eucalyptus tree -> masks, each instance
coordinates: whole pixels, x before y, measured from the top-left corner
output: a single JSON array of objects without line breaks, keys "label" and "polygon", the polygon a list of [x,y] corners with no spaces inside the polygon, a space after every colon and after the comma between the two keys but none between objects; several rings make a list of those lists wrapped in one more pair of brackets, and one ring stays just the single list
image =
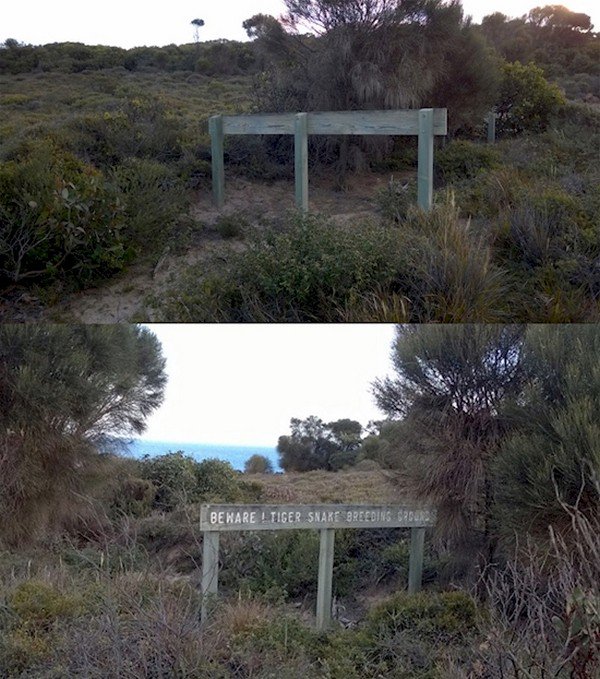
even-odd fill
[{"label": "eucalyptus tree", "polygon": [[85,499],[86,488],[100,479],[106,441],[115,437],[126,437],[143,432],[146,419],[162,402],[166,378],[160,344],[154,335],[144,327],[120,325],[100,326],[68,325],[5,325],[0,326],[0,538],[16,541],[59,524],[66,515],[74,513]]}]

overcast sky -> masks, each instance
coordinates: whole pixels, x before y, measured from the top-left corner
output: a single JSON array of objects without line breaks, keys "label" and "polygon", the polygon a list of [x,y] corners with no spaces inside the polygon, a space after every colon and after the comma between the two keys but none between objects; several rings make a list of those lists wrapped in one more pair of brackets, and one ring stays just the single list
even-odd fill
[{"label": "overcast sky", "polygon": [[275,448],[279,436],[288,433],[290,418],[317,415],[327,422],[348,417],[366,425],[369,421],[383,417],[374,404],[370,385],[375,378],[391,373],[390,353],[394,332],[394,325],[276,325],[238,325],[148,325],[160,340],[167,363],[168,382],[164,405],[148,419],[148,429],[141,438],[148,440],[194,443],[270,446]]},{"label": "overcast sky", "polygon": [[[193,41],[193,28],[189,23],[196,18],[204,19],[206,26],[200,30],[203,41],[222,38],[240,40],[247,38],[241,25],[244,20],[258,13],[280,16],[284,9],[284,0],[221,0],[217,2],[178,0],[156,3],[144,3],[138,0],[104,0],[100,2],[85,2],[75,0],[0,0],[0,42],[10,37],[24,43],[39,44],[68,41],[129,47],[147,45],[181,44]],[[519,17],[534,7],[557,3],[532,0],[525,2],[518,0],[462,0],[465,12],[479,22],[483,16],[499,11],[511,17]],[[600,28],[600,4],[591,0],[564,0],[564,4],[572,10],[589,14],[598,31]]]}]

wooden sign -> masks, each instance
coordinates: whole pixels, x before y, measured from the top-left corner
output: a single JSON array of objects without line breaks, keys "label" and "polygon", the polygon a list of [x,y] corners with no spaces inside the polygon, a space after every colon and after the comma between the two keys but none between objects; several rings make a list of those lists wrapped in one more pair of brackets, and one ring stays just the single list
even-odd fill
[{"label": "wooden sign", "polygon": [[288,529],[359,528],[383,528],[404,527],[425,528],[435,524],[435,513],[428,509],[416,509],[403,506],[346,505],[205,505],[201,509],[201,530],[208,531],[273,530]]},{"label": "wooden sign", "polygon": [[202,588],[202,622],[207,618],[209,600],[218,594],[218,560],[220,532],[268,530],[313,529],[320,530],[320,543],[316,621],[318,629],[323,630],[331,624],[331,602],[335,530],[345,528],[411,528],[411,541],[409,565],[408,592],[416,592],[421,587],[425,529],[435,524],[435,511],[431,509],[388,505],[219,505],[202,505],[201,510],[200,527],[203,532]]},{"label": "wooden sign", "polygon": [[209,132],[211,137],[213,192],[215,203],[220,209],[224,203],[224,135],[269,135],[290,134],[295,136],[295,183],[297,207],[305,213],[308,209],[308,135],[385,135],[418,136],[418,205],[426,210],[431,209],[433,192],[433,136],[447,134],[447,109],[428,108],[417,110],[383,110],[250,114],[233,116],[214,115],[209,121]]}]

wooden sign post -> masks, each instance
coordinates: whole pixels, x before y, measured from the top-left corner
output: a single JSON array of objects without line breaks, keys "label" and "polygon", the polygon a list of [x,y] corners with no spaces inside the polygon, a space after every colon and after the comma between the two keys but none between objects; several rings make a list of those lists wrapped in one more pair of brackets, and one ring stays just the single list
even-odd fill
[{"label": "wooden sign post", "polygon": [[200,528],[204,535],[201,589],[202,597],[201,622],[207,619],[211,600],[218,594],[219,533],[225,531],[316,529],[320,531],[320,544],[316,617],[317,630],[326,629],[331,623],[331,609],[335,530],[343,528],[376,528],[411,527],[408,588],[409,594],[418,591],[421,587],[425,529],[435,524],[435,514],[433,510],[421,508],[417,509],[400,506],[346,505],[202,505],[201,510]]},{"label": "wooden sign post", "polygon": [[228,116],[217,115],[209,119],[209,130],[211,138],[213,193],[214,201],[219,209],[224,205],[224,135],[276,135],[289,134],[295,136],[295,173],[296,207],[303,212],[308,211],[308,135],[385,135],[418,136],[419,143],[418,190],[418,205],[425,210],[431,209],[433,189],[433,136],[447,134],[447,109],[430,109],[416,110],[355,111],[263,114]]}]

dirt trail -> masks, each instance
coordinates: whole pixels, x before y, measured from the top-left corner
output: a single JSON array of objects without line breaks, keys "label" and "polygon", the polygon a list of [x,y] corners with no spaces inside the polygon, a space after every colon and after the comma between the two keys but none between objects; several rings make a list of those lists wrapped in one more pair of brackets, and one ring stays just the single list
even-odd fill
[{"label": "dirt trail", "polygon": [[[46,306],[28,292],[14,291],[0,299],[0,321],[111,323],[155,320],[147,299],[160,296],[186,267],[220,254],[225,255],[233,250],[244,248],[243,242],[221,239],[212,228],[222,214],[242,213],[251,226],[259,228],[272,219],[295,210],[293,181],[278,181],[268,184],[237,178],[226,178],[226,205],[222,211],[215,209],[209,192],[201,192],[191,210],[192,218],[205,227],[194,239],[184,254],[172,253],[167,250],[157,261],[136,264],[99,287],[68,295],[59,302]],[[346,192],[335,191],[331,180],[314,180],[309,187],[310,208],[312,212],[323,213],[342,226],[377,215],[374,200],[377,190],[388,185],[390,174],[369,174],[350,176]]]}]

